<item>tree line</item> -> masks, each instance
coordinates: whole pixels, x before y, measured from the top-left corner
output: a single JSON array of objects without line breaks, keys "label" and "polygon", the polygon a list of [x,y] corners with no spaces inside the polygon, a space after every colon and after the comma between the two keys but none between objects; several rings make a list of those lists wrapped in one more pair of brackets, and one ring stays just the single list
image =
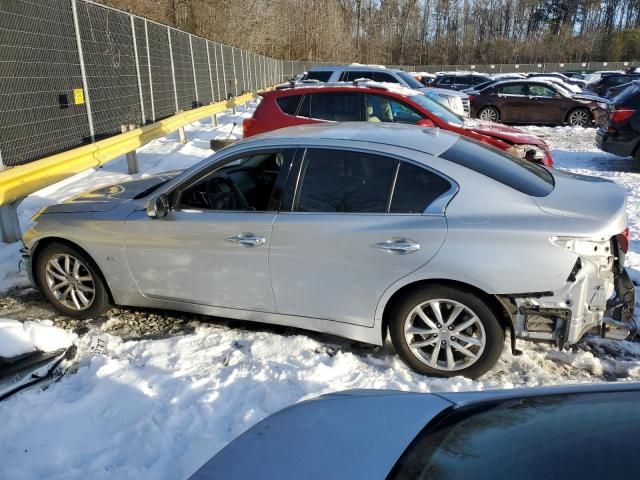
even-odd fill
[{"label": "tree line", "polygon": [[285,60],[374,63],[392,65],[515,63],[533,63],[640,60],[640,0],[102,0],[108,4],[210,39],[257,53]]}]

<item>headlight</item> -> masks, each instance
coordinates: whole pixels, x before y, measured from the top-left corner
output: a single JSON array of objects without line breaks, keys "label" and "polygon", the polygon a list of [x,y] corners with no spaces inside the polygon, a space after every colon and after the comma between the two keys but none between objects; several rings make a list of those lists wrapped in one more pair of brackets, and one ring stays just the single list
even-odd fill
[{"label": "headlight", "polygon": [[507,149],[507,152],[519,158],[525,159],[542,163],[542,160],[546,157],[546,153],[543,148],[535,145],[520,144],[518,145],[514,145]]},{"label": "headlight", "polygon": [[606,109],[608,108],[608,104],[606,103],[601,102],[597,102],[597,106],[601,109],[607,110]]}]

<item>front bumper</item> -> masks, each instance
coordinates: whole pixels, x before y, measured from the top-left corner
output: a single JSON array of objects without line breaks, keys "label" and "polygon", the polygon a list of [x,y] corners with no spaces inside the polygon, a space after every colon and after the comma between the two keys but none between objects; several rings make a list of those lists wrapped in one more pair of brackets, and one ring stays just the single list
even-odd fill
[{"label": "front bumper", "polygon": [[21,259],[20,268],[26,273],[30,283],[32,286],[36,287],[35,279],[33,273],[31,252],[27,247],[23,246],[23,247],[20,251],[21,255]]}]

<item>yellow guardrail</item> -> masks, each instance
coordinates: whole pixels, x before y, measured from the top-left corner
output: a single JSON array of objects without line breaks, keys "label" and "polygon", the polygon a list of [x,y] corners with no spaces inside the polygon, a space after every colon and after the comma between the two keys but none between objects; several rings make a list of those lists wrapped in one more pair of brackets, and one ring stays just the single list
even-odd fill
[{"label": "yellow guardrail", "polygon": [[192,122],[227,110],[245,103],[256,97],[256,93],[250,93],[227,100],[180,113],[155,123],[121,134],[39,160],[0,172],[0,206],[19,200],[41,189],[88,169],[97,167],[135,150],[155,139],[161,138]]}]

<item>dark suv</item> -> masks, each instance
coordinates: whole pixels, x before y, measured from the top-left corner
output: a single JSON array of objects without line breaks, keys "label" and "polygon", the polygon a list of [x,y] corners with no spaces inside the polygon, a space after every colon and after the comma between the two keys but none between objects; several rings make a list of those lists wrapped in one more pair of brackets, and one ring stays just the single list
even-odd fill
[{"label": "dark suv", "polygon": [[433,87],[456,90],[462,90],[467,89],[488,81],[492,79],[489,76],[480,74],[450,73],[452,74],[444,74],[438,75],[434,81],[429,85]]},{"label": "dark suv", "polygon": [[608,109],[608,114],[605,120],[596,133],[596,141],[599,148],[604,151],[620,156],[633,156],[636,167],[640,169],[640,81],[634,81],[632,85],[627,88],[617,96],[612,99]]},{"label": "dark suv", "polygon": [[640,74],[625,74],[621,73],[619,74],[611,74],[603,75],[600,79],[593,83],[587,85],[586,89],[592,91],[601,96],[604,96],[608,89],[636,80],[640,80]]}]

